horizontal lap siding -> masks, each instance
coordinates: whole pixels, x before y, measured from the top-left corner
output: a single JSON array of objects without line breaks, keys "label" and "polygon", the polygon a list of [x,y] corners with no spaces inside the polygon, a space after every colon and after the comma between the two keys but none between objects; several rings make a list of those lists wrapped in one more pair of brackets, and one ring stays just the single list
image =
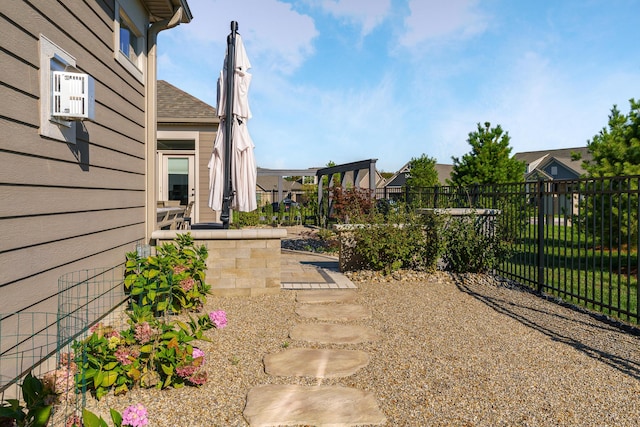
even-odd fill
[{"label": "horizontal lap siding", "polygon": [[[55,313],[57,309],[58,278],[78,270],[120,266],[125,261],[125,254],[145,239],[145,87],[115,60],[113,54],[113,1],[32,1],[2,0],[0,4],[0,168],[0,272],[0,295],[3,313],[23,310]],[[41,33],[76,58],[78,68],[95,79],[95,121],[83,122],[79,127],[76,144],[69,144],[40,136],[39,39]]]},{"label": "horizontal lap siding", "polygon": [[200,203],[199,208],[199,222],[212,222],[216,221],[216,216],[214,211],[208,206],[209,192],[209,171],[208,166],[213,150],[213,146],[216,134],[216,132],[201,132],[199,138],[199,167],[200,171],[199,178],[198,195]]}]

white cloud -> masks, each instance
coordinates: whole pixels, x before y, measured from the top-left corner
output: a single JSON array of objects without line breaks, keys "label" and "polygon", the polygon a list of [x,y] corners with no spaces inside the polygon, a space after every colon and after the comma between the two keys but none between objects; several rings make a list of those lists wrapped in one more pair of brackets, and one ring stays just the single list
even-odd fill
[{"label": "white cloud", "polygon": [[451,154],[458,157],[470,151],[470,147],[466,142],[469,132],[476,131],[476,123],[488,121],[494,126],[500,124],[505,131],[510,132],[512,153],[583,146],[607,123],[607,116],[613,104],[617,103],[622,112],[628,111],[629,90],[640,78],[640,73],[633,74],[608,70],[599,75],[580,76],[579,67],[562,67],[545,56],[529,51],[514,59],[513,65],[482,87],[480,95],[476,100],[468,104],[453,101],[440,111],[432,129],[432,140],[442,142],[433,147],[435,155],[442,162],[449,163]]},{"label": "white cloud", "polygon": [[484,32],[488,25],[486,16],[477,9],[478,0],[409,0],[410,15],[405,20],[406,32],[401,38],[401,44],[408,46],[414,46],[425,41],[448,39],[464,39]]},{"label": "white cloud", "polygon": [[171,30],[172,36],[184,38],[183,43],[187,46],[192,43],[213,44],[217,50],[222,52],[220,56],[224,55],[226,38],[230,31],[230,21],[237,21],[248,52],[252,60],[262,58],[270,62],[270,67],[285,73],[293,72],[314,52],[313,41],[318,35],[313,19],[308,16],[297,13],[288,4],[275,0],[190,0],[189,4],[194,16],[193,21],[177,31]]},{"label": "white cloud", "polygon": [[321,4],[322,8],[337,18],[343,18],[362,27],[361,34],[363,37],[367,35],[384,20],[389,13],[391,6],[391,0],[321,0]]}]

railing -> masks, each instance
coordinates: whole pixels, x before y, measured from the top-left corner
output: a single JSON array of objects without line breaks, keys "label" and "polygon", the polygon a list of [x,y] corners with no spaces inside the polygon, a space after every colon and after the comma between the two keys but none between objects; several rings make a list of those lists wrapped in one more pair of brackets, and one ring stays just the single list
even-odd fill
[{"label": "railing", "polygon": [[480,208],[501,210],[497,223],[511,250],[511,256],[496,268],[496,273],[569,302],[633,323],[639,323],[640,296],[638,292],[638,273],[640,269],[638,220],[640,216],[639,190],[640,176],[590,179],[542,181],[497,185],[486,185],[461,188],[442,186],[409,191],[405,189],[394,191],[377,190],[376,198],[406,202],[413,207],[434,208]]}]

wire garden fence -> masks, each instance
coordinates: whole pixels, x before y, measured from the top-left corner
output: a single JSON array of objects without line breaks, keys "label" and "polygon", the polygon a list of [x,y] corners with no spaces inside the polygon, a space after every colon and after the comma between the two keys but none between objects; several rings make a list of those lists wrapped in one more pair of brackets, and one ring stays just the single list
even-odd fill
[{"label": "wire garden fence", "polygon": [[[115,267],[83,270],[65,274],[58,279],[57,311],[53,313],[31,312],[25,311],[0,315],[0,401],[11,399],[21,399],[20,385],[28,373],[42,380],[46,387],[54,387],[57,394],[62,391],[49,425],[63,425],[74,414],[79,413],[86,403],[86,388],[77,388],[76,383],[83,384],[83,380],[76,382],[74,364],[83,363],[87,355],[73,354],[72,345],[74,341],[84,339],[89,333],[89,328],[100,321],[117,327],[124,326],[128,318],[124,312],[129,298],[123,286],[124,266],[120,265]],[[139,245],[137,249],[142,256],[149,256],[149,246]]]}]

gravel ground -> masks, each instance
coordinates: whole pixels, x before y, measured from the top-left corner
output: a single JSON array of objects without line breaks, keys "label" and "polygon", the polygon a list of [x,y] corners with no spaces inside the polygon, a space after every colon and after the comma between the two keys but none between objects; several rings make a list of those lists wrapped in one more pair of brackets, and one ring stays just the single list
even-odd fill
[{"label": "gravel ground", "polygon": [[[323,384],[336,384],[373,391],[391,426],[439,425],[489,426],[504,425],[540,426],[555,425],[580,426],[636,426],[640,419],[640,338],[596,320],[586,314],[569,309],[483,276],[451,277],[442,272],[417,280],[358,280],[358,302],[372,308],[373,318],[359,323],[373,327],[383,335],[379,342],[348,346],[370,352],[371,363],[349,378],[324,380]],[[207,308],[227,310],[229,324],[225,329],[209,331],[213,342],[200,345],[207,353],[208,383],[202,387],[173,390],[136,390],[122,397],[109,397],[102,402],[119,409],[137,401],[148,407],[152,426],[247,426],[242,414],[246,395],[252,386],[269,383],[314,385],[318,380],[295,378],[276,378],[265,375],[262,359],[265,354],[311,345],[290,340],[287,333],[295,324],[305,321],[295,315],[295,292],[283,291],[279,295],[253,298],[211,298]]]},{"label": "gravel ground", "polygon": [[319,384],[320,380],[289,377],[271,377],[265,374],[262,359],[266,354],[299,347],[363,349],[372,355],[369,365],[348,378],[321,380],[322,384],[349,386],[373,392],[390,426],[452,425],[457,426],[637,426],[640,422],[640,338],[595,319],[589,315],[548,301],[512,285],[481,275],[452,276],[445,273],[423,274],[400,273],[389,279],[366,272],[349,275],[359,288],[357,302],[372,308],[373,318],[356,323],[370,326],[381,333],[378,342],[344,346],[318,345],[290,340],[288,332],[297,323],[314,321],[300,318],[295,313],[295,291],[283,291],[278,295],[249,298],[209,298],[206,310],[226,310],[229,321],[227,328],[207,332],[212,341],[198,346],[205,350],[209,381],[200,388],[188,387],[176,390],[135,390],[122,397],[107,396],[98,407],[110,406],[120,410],[133,403],[143,403],[149,410],[150,426],[247,426],[242,414],[248,390],[259,384]]}]

